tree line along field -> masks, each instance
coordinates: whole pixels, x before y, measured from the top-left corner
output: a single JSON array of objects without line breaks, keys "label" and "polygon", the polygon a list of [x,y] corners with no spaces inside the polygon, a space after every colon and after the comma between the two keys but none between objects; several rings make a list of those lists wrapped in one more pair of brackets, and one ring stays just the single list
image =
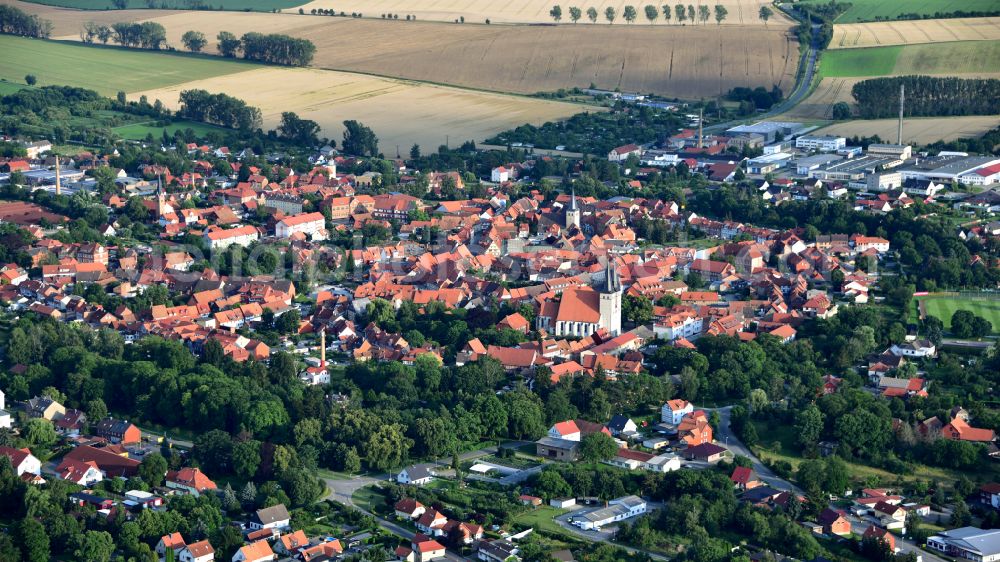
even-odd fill
[{"label": "tree line along field", "polygon": [[994,294],[985,294],[981,297],[971,296],[962,296],[957,295],[948,295],[920,297],[915,298],[913,306],[917,319],[922,306],[927,315],[935,316],[942,321],[946,329],[951,329],[951,318],[956,310],[967,310],[978,316],[984,318],[992,323],[994,334],[1000,334],[1000,295]]},{"label": "tree line along field", "polygon": [[[880,0],[851,0],[849,9],[837,18],[836,23],[839,24],[885,20],[896,20],[900,15],[916,14],[922,17],[931,18],[938,14],[945,14],[959,11],[966,12],[991,12],[999,10],[996,0],[909,0],[905,2]],[[804,0],[808,3],[827,4],[828,0]]]},{"label": "tree line along field", "polygon": [[[438,21],[453,22],[463,17],[467,23],[485,23],[488,18],[491,23],[555,23],[550,11],[554,5],[560,5],[562,12],[561,24],[573,25],[569,13],[569,7],[579,7],[584,14],[575,25],[593,25],[586,15],[588,8],[594,7],[598,13],[596,25],[610,25],[605,16],[605,10],[610,7],[614,9],[616,16],[611,25],[667,25],[680,26],[684,23],[691,27],[692,21],[680,22],[674,14],[669,21],[664,19],[662,12],[651,22],[646,18],[644,8],[648,3],[658,8],[665,3],[673,6],[678,2],[638,2],[631,0],[512,0],[501,2],[490,0],[314,0],[301,7],[307,13],[315,10],[334,10],[350,14],[356,12],[368,17],[380,18],[382,14],[399,14],[400,20],[411,14],[419,21]],[[703,0],[702,4],[712,8],[716,3],[724,6],[729,14],[722,24],[741,25],[787,25],[791,23],[788,18],[772,8],[773,16],[766,22],[759,17],[760,6],[772,4],[767,0]],[[627,5],[633,6],[639,13],[634,23],[627,23],[622,15]],[[699,2],[685,1],[684,5],[692,4],[698,6]],[[715,25],[714,19],[709,19],[709,25]],[[297,13],[298,7],[291,10]]]},{"label": "tree line along field", "polygon": [[843,24],[835,24],[830,49],[834,49],[960,41],[1000,40],[1000,17],[984,17],[982,18],[964,18]]},{"label": "tree line along field", "polygon": [[824,77],[854,77],[920,74],[940,75],[1000,73],[1000,41],[960,41],[954,42],[831,50],[823,53],[820,64],[820,74]]},{"label": "tree line along field", "polygon": [[0,77],[11,82],[22,82],[27,74],[35,75],[39,85],[71,85],[94,90],[113,97],[118,91],[130,92],[166,86],[204,78],[247,71],[260,66],[255,64],[220,58],[135,50],[111,47],[83,46],[57,42],[0,35]]}]

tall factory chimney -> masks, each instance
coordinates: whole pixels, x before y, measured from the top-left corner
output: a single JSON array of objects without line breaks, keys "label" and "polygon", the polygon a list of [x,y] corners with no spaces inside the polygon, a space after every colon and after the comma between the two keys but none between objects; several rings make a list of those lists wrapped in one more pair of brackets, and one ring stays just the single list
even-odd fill
[{"label": "tall factory chimney", "polygon": [[901,83],[900,87],[899,104],[899,116],[898,125],[897,144],[902,145],[903,143],[903,125],[904,107],[904,103],[905,85]]},{"label": "tall factory chimney", "polygon": [[56,182],[56,195],[61,195],[61,177],[59,157],[57,154],[55,157]]},{"label": "tall factory chimney", "polygon": [[321,368],[325,368],[326,364],[326,355],[325,332],[325,328],[321,330],[320,335],[321,341],[320,339],[321,363]]}]

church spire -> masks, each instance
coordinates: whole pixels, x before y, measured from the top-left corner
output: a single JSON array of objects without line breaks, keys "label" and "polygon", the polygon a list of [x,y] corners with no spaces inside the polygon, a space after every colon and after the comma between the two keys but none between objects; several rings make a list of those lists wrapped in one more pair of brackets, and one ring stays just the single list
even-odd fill
[{"label": "church spire", "polygon": [[575,192],[575,188],[574,188],[571,195],[571,199],[569,207],[565,210],[565,226],[567,229],[576,228],[580,228],[581,214],[576,201]]},{"label": "church spire", "polygon": [[614,293],[619,292],[622,290],[620,277],[617,270],[616,262],[613,259],[609,261],[609,265],[605,271],[604,293]]}]

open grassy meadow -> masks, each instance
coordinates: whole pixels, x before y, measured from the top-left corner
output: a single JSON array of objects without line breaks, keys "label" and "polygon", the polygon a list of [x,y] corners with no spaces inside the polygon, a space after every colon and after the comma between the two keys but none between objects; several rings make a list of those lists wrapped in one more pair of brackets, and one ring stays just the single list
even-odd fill
[{"label": "open grassy meadow", "polygon": [[994,334],[1000,335],[1000,295],[993,294],[991,298],[977,298],[973,296],[943,295],[931,295],[924,297],[918,297],[914,299],[913,319],[917,319],[921,306],[928,315],[938,317],[944,324],[946,329],[950,328],[951,318],[956,310],[968,310],[976,315],[984,318],[992,323]]},{"label": "open grassy meadow", "polygon": [[[942,14],[963,11],[967,12],[978,11],[984,12],[995,11],[999,9],[995,0],[909,0],[905,2],[892,2],[884,0],[852,0],[850,8],[837,19],[835,23],[851,23],[884,20],[895,20],[898,16],[906,14],[916,14],[922,17],[932,17],[936,14]],[[827,3],[827,0],[805,0],[810,3]]]},{"label": "open grassy meadow", "polygon": [[212,132],[225,133],[227,130],[220,127],[192,121],[178,121],[165,126],[157,126],[155,122],[135,123],[113,128],[113,131],[124,139],[129,140],[143,140],[150,134],[156,139],[160,139],[164,131],[169,135],[174,135],[176,131],[184,131],[190,129],[197,135],[202,136]]},{"label": "open grassy meadow", "polygon": [[865,77],[919,74],[930,75],[980,74],[1000,72],[1000,41],[959,41],[941,43],[831,50],[823,53],[820,65],[820,74],[824,77]]},{"label": "open grassy meadow", "polygon": [[1000,40],[1000,17],[986,17],[982,18],[964,18],[840,24],[835,25],[833,38],[830,45],[831,49],[946,42]]},{"label": "open grassy meadow", "polygon": [[27,87],[23,84],[19,84],[7,81],[0,81],[0,96],[8,95],[16,92],[25,87]]},{"label": "open grassy meadow", "polygon": [[2,35],[0,39],[0,78],[13,82],[22,82],[26,74],[35,74],[39,85],[69,85],[87,88],[112,96],[119,91],[131,92],[164,87],[192,80],[197,80],[259,68],[259,65],[205,56],[194,56],[125,49],[71,44]]}]

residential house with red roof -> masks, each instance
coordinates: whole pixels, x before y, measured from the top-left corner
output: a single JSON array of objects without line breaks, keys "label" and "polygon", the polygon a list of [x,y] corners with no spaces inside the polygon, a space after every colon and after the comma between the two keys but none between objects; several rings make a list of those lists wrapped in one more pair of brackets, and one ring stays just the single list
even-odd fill
[{"label": "residential house with red roof", "polygon": [[244,546],[238,549],[232,558],[232,562],[269,562],[277,559],[277,555],[273,551],[269,543],[263,539]]},{"label": "residential house with red roof", "polygon": [[187,493],[196,496],[203,492],[217,489],[217,485],[196,467],[189,467],[174,471],[167,472],[165,482],[168,488],[176,489]]},{"label": "residential house with red roof", "polygon": [[0,456],[4,456],[8,458],[16,474],[19,476],[27,474],[41,475],[41,468],[39,459],[32,454],[28,448],[16,449],[9,447],[0,447]]},{"label": "residential house with red roof", "polygon": [[700,410],[696,410],[685,415],[677,427],[678,441],[689,447],[699,445],[712,443],[713,439],[713,430],[704,411]]}]

